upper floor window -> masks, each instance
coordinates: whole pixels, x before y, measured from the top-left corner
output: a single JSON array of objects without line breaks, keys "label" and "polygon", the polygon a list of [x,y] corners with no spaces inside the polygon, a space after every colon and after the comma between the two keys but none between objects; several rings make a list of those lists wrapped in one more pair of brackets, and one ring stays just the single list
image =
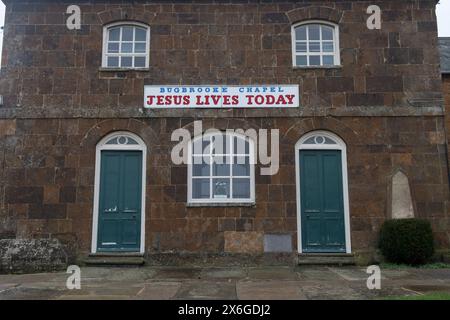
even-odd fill
[{"label": "upper floor window", "polygon": [[326,22],[322,22],[308,21],[297,24],[292,27],[292,38],[293,60],[293,65],[299,67],[333,66],[340,65],[339,48],[339,41],[338,26],[334,24]]},{"label": "upper floor window", "polygon": [[255,197],[254,182],[253,141],[249,137],[233,133],[219,133],[206,134],[195,139],[191,146],[190,155],[191,159],[188,169],[188,199],[190,203],[253,203]]},{"label": "upper floor window", "polygon": [[104,41],[103,48],[103,55],[102,66],[106,68],[122,68],[126,69],[143,68],[149,68],[149,55],[150,33],[149,27],[143,24],[137,23],[115,23],[104,28],[104,33],[103,37]]}]

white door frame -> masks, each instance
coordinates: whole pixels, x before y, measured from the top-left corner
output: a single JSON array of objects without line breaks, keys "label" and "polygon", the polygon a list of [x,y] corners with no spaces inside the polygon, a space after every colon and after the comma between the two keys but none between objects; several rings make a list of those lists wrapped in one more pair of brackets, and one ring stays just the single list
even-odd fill
[{"label": "white door frame", "polygon": [[[349,204],[348,182],[347,165],[347,154],[345,142],[338,136],[330,132],[321,130],[317,130],[308,133],[301,137],[295,146],[295,154],[296,188],[297,197],[296,201],[297,205],[297,234],[298,252],[303,253],[302,242],[302,236],[301,203],[300,199],[301,195],[300,184],[300,161],[299,156],[300,150],[337,150],[341,151],[342,170],[343,196],[344,215],[345,233],[346,253],[351,253],[351,238]],[[334,144],[305,144],[306,141],[315,136],[320,136],[328,138],[334,141]]]},{"label": "white door frame", "polygon": [[[140,253],[144,254],[145,248],[145,209],[146,187],[146,170],[147,148],[145,142],[138,136],[132,133],[124,131],[117,131],[106,136],[97,144],[96,149],[95,172],[94,194],[93,217],[92,231],[91,252],[96,254],[97,250],[98,224],[99,214],[100,179],[101,167],[101,151],[105,150],[120,151],[128,151],[133,150],[142,152],[142,185],[141,214]],[[126,137],[134,140],[139,144],[105,144],[109,141],[117,137]]]}]

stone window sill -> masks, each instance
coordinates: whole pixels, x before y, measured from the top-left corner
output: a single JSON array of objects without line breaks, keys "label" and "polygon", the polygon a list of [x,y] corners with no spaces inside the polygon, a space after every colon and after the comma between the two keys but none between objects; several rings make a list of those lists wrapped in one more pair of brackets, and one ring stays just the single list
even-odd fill
[{"label": "stone window sill", "polygon": [[186,206],[189,207],[236,207],[252,207],[256,205],[256,203],[254,202],[245,202],[227,203],[215,202],[207,203],[209,202],[205,203],[187,203]]},{"label": "stone window sill", "polygon": [[100,66],[99,71],[104,72],[130,72],[134,71],[139,72],[147,72],[151,70],[148,68],[111,68],[101,67]]},{"label": "stone window sill", "polygon": [[319,69],[317,70],[326,69],[340,69],[344,67],[341,65],[336,65],[334,66],[293,66],[293,69],[296,70],[312,70]]}]

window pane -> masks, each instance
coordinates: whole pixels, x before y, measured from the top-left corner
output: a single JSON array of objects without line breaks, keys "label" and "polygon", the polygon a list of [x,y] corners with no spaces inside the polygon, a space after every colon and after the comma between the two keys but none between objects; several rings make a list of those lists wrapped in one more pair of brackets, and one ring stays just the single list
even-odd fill
[{"label": "window pane", "polygon": [[122,43],[121,50],[122,53],[132,53],[132,49],[133,49],[132,43]]},{"label": "window pane", "polygon": [[234,137],[234,153],[237,154],[249,154],[249,143],[248,138],[246,138]]},{"label": "window pane", "polygon": [[128,137],[127,140],[127,145],[138,145],[138,142],[137,141],[133,139]]},{"label": "window pane", "polygon": [[120,28],[111,28],[113,29],[109,29],[109,41],[119,41],[120,39]]},{"label": "window pane", "polygon": [[320,40],[320,25],[309,25],[309,40]]},{"label": "window pane", "polygon": [[230,174],[230,158],[228,157],[214,157],[213,170],[213,176],[229,176]]},{"label": "window pane", "polygon": [[144,29],[140,28],[136,28],[135,31],[136,32],[135,37],[135,41],[146,41],[146,32],[148,32]]},{"label": "window pane", "polygon": [[323,56],[323,64],[326,65],[334,65],[334,56]]},{"label": "window pane", "polygon": [[121,60],[121,67],[132,67],[132,59],[133,61],[132,57],[122,57]]},{"label": "window pane", "polygon": [[304,143],[305,144],[316,144],[315,140],[314,138],[316,137],[310,137],[312,138],[308,138]]},{"label": "window pane", "polygon": [[333,40],[333,28],[326,26],[322,26],[322,40]]},{"label": "window pane", "polygon": [[122,41],[133,41],[133,30],[134,28],[130,26],[125,26],[127,27],[123,27],[122,32]]},{"label": "window pane", "polygon": [[110,67],[118,67],[119,65],[119,58],[117,57],[108,57],[107,60],[107,66]]},{"label": "window pane", "polygon": [[197,139],[193,144],[193,154],[209,154],[210,152],[210,138],[202,138],[204,137]]},{"label": "window pane", "polygon": [[310,42],[309,45],[309,51],[312,52],[320,52],[320,42]]},{"label": "window pane", "polygon": [[309,65],[313,66],[320,65],[320,56],[310,56],[309,59]]},{"label": "window pane", "polygon": [[230,154],[230,148],[231,150],[230,143],[230,136],[222,135],[217,135],[212,137],[213,151],[214,154]]},{"label": "window pane", "polygon": [[306,26],[302,26],[297,28],[296,27],[295,32],[296,36],[296,40],[306,40]]},{"label": "window pane", "polygon": [[233,198],[249,199],[250,197],[250,179],[246,178],[242,179],[243,178],[235,178],[237,179],[233,179]]},{"label": "window pane", "polygon": [[331,139],[327,137],[325,137],[325,144],[336,144],[336,142]]},{"label": "window pane", "polygon": [[299,66],[307,66],[307,56],[296,56],[296,65]]},{"label": "window pane", "polygon": [[141,66],[142,68],[146,66],[145,63],[145,57],[136,57],[135,60],[135,65],[133,66],[138,67],[140,68]]},{"label": "window pane", "polygon": [[192,167],[193,168],[192,175],[195,176],[209,176],[210,174],[210,168],[209,161],[205,161],[204,157],[202,156],[197,156],[193,158],[193,162]]},{"label": "window pane", "polygon": [[213,179],[213,198],[218,198],[225,199],[230,197],[230,179]]},{"label": "window pane", "polygon": [[136,43],[135,46],[135,53],[145,53],[146,51],[146,43]]},{"label": "window pane", "polygon": [[333,42],[325,41],[327,42],[323,42],[323,52],[332,52],[334,51],[334,47]]},{"label": "window pane", "polygon": [[193,179],[192,184],[192,198],[195,199],[206,199],[210,198],[210,180],[208,179]]},{"label": "window pane", "polygon": [[297,43],[296,44],[296,52],[305,52],[307,51],[307,47],[306,42],[299,42]]},{"label": "window pane", "polygon": [[119,53],[119,43],[109,43],[108,46],[108,53]]},{"label": "window pane", "polygon": [[250,164],[249,157],[247,156],[235,156],[233,161],[233,176],[250,176]]},{"label": "window pane", "polygon": [[118,140],[117,136],[116,138],[114,138],[108,141],[106,144],[111,145],[113,145],[118,144],[117,140]]}]

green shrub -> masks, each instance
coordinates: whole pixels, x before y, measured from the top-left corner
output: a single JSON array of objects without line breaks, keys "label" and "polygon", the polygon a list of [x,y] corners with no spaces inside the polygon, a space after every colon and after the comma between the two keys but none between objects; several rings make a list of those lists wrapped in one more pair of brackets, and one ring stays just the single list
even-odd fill
[{"label": "green shrub", "polygon": [[417,265],[426,263],[432,256],[434,252],[434,244],[432,231],[430,223],[426,220],[414,219],[400,219],[396,220],[388,220],[381,226],[379,245],[381,252],[388,262],[402,264]]}]

